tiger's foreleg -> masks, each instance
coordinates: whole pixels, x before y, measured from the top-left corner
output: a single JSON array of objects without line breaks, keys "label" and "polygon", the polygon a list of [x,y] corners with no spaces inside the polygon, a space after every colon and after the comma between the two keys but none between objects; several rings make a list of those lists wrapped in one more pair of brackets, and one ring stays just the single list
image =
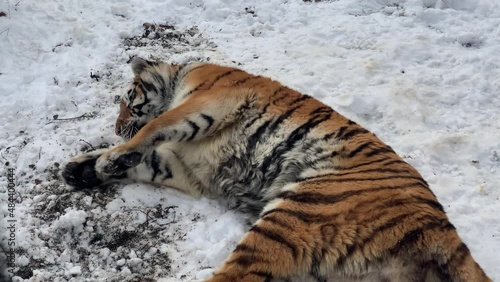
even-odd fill
[{"label": "tiger's foreleg", "polygon": [[115,147],[102,155],[96,162],[96,170],[100,173],[114,175],[120,174],[124,171],[136,166],[156,147],[161,144],[167,142],[184,142],[200,140],[212,135],[234,121],[237,117],[239,113],[248,103],[248,95],[240,95],[237,93],[231,93],[200,93],[188,99],[180,105],[162,114],[147,124],[130,140],[126,143]]},{"label": "tiger's foreleg", "polygon": [[67,184],[78,189],[92,188],[121,179],[127,178],[126,173],[118,174],[113,176],[100,174],[95,171],[95,165],[98,158],[109,149],[99,149],[77,156],[68,162],[63,169],[61,174]]},{"label": "tiger's foreleg", "polygon": [[151,151],[149,155],[145,156],[143,161],[136,166],[116,175],[103,174],[96,171],[95,166],[97,159],[110,149],[100,149],[80,155],[72,159],[62,170],[62,175],[66,183],[78,189],[82,189],[91,188],[113,182],[146,182],[178,189],[193,196],[200,196],[200,183],[185,170],[185,165],[176,152],[176,147],[171,143],[165,143]]}]

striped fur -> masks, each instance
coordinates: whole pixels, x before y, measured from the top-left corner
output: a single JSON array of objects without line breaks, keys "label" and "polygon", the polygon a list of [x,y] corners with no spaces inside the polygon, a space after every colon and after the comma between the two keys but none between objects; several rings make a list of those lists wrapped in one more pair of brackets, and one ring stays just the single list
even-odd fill
[{"label": "striped fur", "polygon": [[203,195],[223,199],[228,206],[245,214],[252,226],[225,263],[207,281],[213,282],[246,281],[250,282],[285,281],[490,281],[474,260],[445,214],[443,208],[420,174],[373,134],[312,97],[302,94],[268,78],[252,75],[238,69],[209,64],[197,64],[174,66],[134,59],[131,65],[136,77],[132,88],[124,98],[116,125],[117,131],[127,142],[107,150],[94,152],[78,157],[66,166],[63,175],[67,182],[76,187],[93,187],[109,181],[124,180],[142,181],[175,188],[195,196]]}]

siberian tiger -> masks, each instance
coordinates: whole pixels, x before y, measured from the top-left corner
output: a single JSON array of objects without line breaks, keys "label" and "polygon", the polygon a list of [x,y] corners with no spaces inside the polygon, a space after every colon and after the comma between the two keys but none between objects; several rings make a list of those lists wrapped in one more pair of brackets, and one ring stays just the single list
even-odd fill
[{"label": "siberian tiger", "polygon": [[204,63],[180,65],[150,62],[136,57],[131,63],[135,78],[131,88],[121,102],[115,132],[127,141],[110,149],[99,150],[77,157],[65,166],[63,177],[69,185],[79,188],[95,187],[110,181],[128,180],[148,182],[174,188],[195,196],[204,195],[224,199],[228,206],[246,215],[253,224],[223,265],[214,272],[207,282],[328,281],[491,281],[476,262],[448,219],[442,206],[419,173],[372,133],[310,96],[302,94],[266,77],[252,75],[239,69]]}]

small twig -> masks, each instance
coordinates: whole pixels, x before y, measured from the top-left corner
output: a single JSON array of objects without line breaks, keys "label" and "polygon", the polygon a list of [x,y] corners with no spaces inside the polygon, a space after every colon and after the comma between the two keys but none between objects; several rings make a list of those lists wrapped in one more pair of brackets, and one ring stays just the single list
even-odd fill
[{"label": "small twig", "polygon": [[9,161],[4,157],[2,152],[0,152],[0,157],[6,161]]},{"label": "small twig", "polygon": [[[169,222],[163,224],[157,223],[159,226],[163,226],[171,224],[176,222],[176,212],[175,208],[177,208],[177,206],[170,206],[163,208],[163,212],[164,210],[165,214],[161,214],[161,216],[163,216],[167,215],[171,213],[171,209],[173,212],[172,211],[173,216],[173,219]],[[160,208],[161,210],[161,207]]]},{"label": "small twig", "polygon": [[85,113],[77,117],[65,118],[58,118],[58,117],[53,120],[61,121],[65,121],[78,119],[83,118],[91,118],[94,116],[90,113]]},{"label": "small twig", "polygon": [[0,34],[2,34],[6,32],[7,32],[6,35],[7,38],[10,30],[10,28],[8,28],[0,32]]},{"label": "small twig", "polygon": [[50,124],[54,122],[55,121],[67,121],[80,119],[87,118],[92,118],[95,116],[91,113],[85,113],[81,115],[76,117],[66,118],[59,118],[58,115],[55,115],[53,121],[52,121],[46,124]]},{"label": "small twig", "polygon": [[90,146],[93,151],[97,150],[88,142],[82,139],[78,140],[81,141],[85,143]]}]

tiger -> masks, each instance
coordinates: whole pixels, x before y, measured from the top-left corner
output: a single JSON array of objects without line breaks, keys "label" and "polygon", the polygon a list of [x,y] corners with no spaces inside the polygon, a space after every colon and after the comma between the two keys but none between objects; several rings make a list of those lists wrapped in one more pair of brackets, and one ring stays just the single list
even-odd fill
[{"label": "tiger", "polygon": [[309,95],[305,95],[264,76],[254,75],[237,68],[206,63],[170,64],[166,62],[153,62],[136,57],[131,62],[134,79],[131,87],[121,100],[120,112],[115,125],[115,133],[125,139],[123,144],[86,153],[71,160],[65,165],[62,175],[67,184],[78,189],[87,189],[108,183],[125,181],[142,182],[175,189],[196,197],[220,198],[228,208],[236,210],[249,222],[247,231],[226,260],[204,282],[338,281],[491,281],[474,259],[427,183],[418,172],[371,132]]}]

